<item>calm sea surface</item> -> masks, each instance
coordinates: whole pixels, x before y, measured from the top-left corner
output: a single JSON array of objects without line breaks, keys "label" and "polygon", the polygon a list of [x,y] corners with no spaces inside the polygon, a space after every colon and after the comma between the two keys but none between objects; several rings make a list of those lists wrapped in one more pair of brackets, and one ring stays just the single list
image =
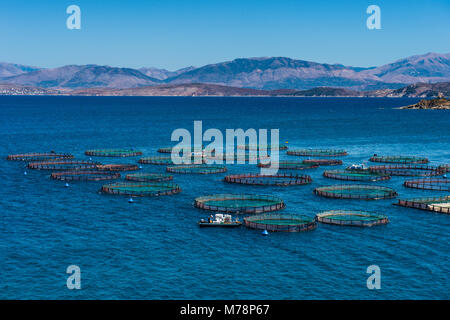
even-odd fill
[{"label": "calm sea surface", "polygon": [[[323,178],[322,173],[327,167],[304,171],[314,179],[311,185],[287,187],[265,187],[224,184],[224,174],[202,175],[175,174],[174,181],[183,188],[180,194],[155,198],[142,198],[129,205],[126,197],[99,194],[100,182],[74,182],[66,189],[63,182],[51,180],[48,172],[30,170],[24,175],[25,163],[4,160],[8,154],[45,151],[70,152],[80,159],[87,159],[84,150],[96,148],[134,147],[142,150],[146,156],[157,155],[156,149],[171,145],[170,136],[174,129],[185,128],[193,132],[193,120],[203,120],[203,129],[250,128],[279,128],[281,141],[289,141],[290,148],[342,148],[349,151],[343,166],[368,160],[373,153],[392,155],[400,154],[426,156],[432,164],[450,163],[450,111],[397,110],[393,108],[416,102],[418,99],[308,98],[205,98],[77,97],[0,97],[0,172],[2,181],[0,191],[0,298],[89,299],[347,299],[450,299],[449,250],[450,216],[394,206],[395,199],[378,201],[336,200],[318,197],[311,192],[316,186],[340,184],[339,180]],[[302,233],[272,233],[264,238],[259,231],[248,229],[200,229],[195,223],[209,214],[192,206],[195,197],[215,193],[260,193],[280,196],[287,203],[284,212],[314,215],[324,209],[358,209],[376,211],[389,216],[390,224],[371,228],[356,228],[321,225],[314,231]],[[390,181],[373,183],[396,188],[401,198],[442,195],[446,192],[414,190],[403,187],[404,177],[393,177]],[[81,268],[81,290],[68,290],[66,268],[73,263]],[[381,268],[381,290],[368,290],[366,268],[374,264]],[[228,165],[229,173],[258,172],[256,165]],[[94,158],[105,163],[120,162],[135,163],[139,158]],[[143,171],[164,172],[165,166],[144,165]],[[288,156],[283,153],[283,158],[300,160],[304,158]]]}]

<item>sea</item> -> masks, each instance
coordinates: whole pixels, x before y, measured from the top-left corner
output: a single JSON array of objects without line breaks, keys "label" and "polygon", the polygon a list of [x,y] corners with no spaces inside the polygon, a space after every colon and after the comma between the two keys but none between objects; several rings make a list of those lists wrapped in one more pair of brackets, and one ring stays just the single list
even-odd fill
[{"label": "sea", "polygon": [[[450,216],[393,205],[397,199],[367,201],[323,198],[312,193],[315,187],[347,183],[323,177],[323,170],[342,169],[351,164],[366,163],[372,155],[413,155],[427,157],[432,165],[450,163],[450,113],[446,110],[401,110],[397,108],[419,101],[411,98],[292,98],[270,97],[98,97],[0,96],[0,262],[0,299],[450,299],[450,283],[449,244]],[[67,188],[64,182],[51,179],[49,171],[26,169],[26,162],[6,161],[8,154],[51,151],[72,153],[77,159],[88,160],[84,150],[104,148],[133,148],[141,150],[145,156],[159,155],[156,149],[173,145],[170,134],[177,129],[193,130],[195,121],[202,121],[203,129],[215,128],[225,133],[226,129],[279,129],[280,143],[287,144],[290,148],[345,149],[349,155],[342,157],[343,165],[298,171],[313,178],[309,185],[282,187],[227,184],[223,181],[225,174],[258,173],[260,169],[254,164],[230,164],[226,173],[205,175],[173,174],[182,191],[175,195],[137,198],[130,204],[127,196],[99,194],[103,182],[71,182]],[[299,233],[270,232],[266,237],[258,230],[242,228],[199,228],[197,222],[211,213],[193,207],[195,197],[221,193],[267,194],[282,198],[287,206],[282,212],[311,216],[326,210],[340,209],[372,211],[389,216],[390,224],[365,228],[319,224],[316,230]],[[448,195],[448,192],[412,189],[402,186],[407,177],[391,177],[393,179],[370,184],[394,188],[402,199]],[[80,289],[68,289],[68,267],[74,265],[80,268]],[[368,289],[371,274],[369,266],[379,266],[380,289]],[[137,163],[139,157],[123,158],[95,158],[102,163]],[[166,168],[161,165],[143,165],[142,172],[164,173]],[[285,151],[280,151],[282,159],[301,160],[307,157],[287,156]]]}]

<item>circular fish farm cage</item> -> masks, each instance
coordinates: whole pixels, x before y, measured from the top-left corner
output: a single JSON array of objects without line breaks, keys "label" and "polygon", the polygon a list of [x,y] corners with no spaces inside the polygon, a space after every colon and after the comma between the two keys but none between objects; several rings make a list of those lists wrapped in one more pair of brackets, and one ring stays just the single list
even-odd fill
[{"label": "circular fish farm cage", "polygon": [[[319,166],[318,164],[314,163],[305,163],[302,161],[292,161],[286,160],[288,161],[279,161],[278,164],[278,168],[284,170],[301,170],[318,168]],[[267,164],[259,163],[257,167],[268,168],[272,165],[271,164]]]},{"label": "circular fish farm cage", "polygon": [[378,225],[387,224],[389,221],[387,216],[363,211],[336,210],[331,210],[320,213],[316,215],[317,221],[322,223],[329,224],[344,226],[371,227]]},{"label": "circular fish farm cage", "polygon": [[171,153],[172,151],[172,147],[163,147],[165,148],[160,148],[156,151],[159,153]]},{"label": "circular fish farm cage", "polygon": [[308,160],[303,160],[303,163],[308,164],[316,164],[320,166],[330,166],[341,165],[343,164],[342,160],[334,159],[306,159]]},{"label": "circular fish farm cage", "polygon": [[344,150],[337,150],[317,149],[299,149],[297,150],[286,151],[288,155],[301,156],[310,156],[325,157],[342,156],[346,156],[347,154],[348,153]]},{"label": "circular fish farm cage", "polygon": [[281,151],[289,149],[287,145],[273,145],[269,144],[265,145],[251,145],[245,144],[247,145],[237,145],[237,149],[251,150],[255,150],[264,149],[262,148],[269,150],[273,147],[275,148],[278,147],[278,151],[279,149]]},{"label": "circular fish farm cage", "polygon": [[173,176],[167,174],[159,173],[135,173],[133,174],[127,174],[125,178],[126,180],[140,182],[155,182],[168,181],[173,179]]},{"label": "circular fish farm cage", "polygon": [[445,165],[441,165],[438,167],[441,171],[446,172],[450,172],[450,164],[443,164]]},{"label": "circular fish farm cage", "polygon": [[241,214],[252,214],[269,212],[283,209],[285,208],[285,204],[282,199],[274,196],[266,195],[242,194],[217,194],[213,195],[200,197],[195,199],[194,204],[195,207],[205,210],[223,212]]},{"label": "circular fish farm cage", "polygon": [[142,164],[147,164],[166,165],[172,165],[173,163],[171,157],[172,156],[155,156],[151,157],[146,157],[139,159],[139,161],[138,162]]},{"label": "circular fish farm cage", "polygon": [[304,215],[290,214],[263,214],[246,217],[244,219],[244,223],[246,227],[254,229],[266,230],[274,232],[301,232],[313,230],[317,228],[317,223],[316,219]]},{"label": "circular fish farm cage", "polygon": [[311,177],[307,175],[287,174],[266,175],[256,174],[239,174],[237,175],[229,175],[224,178],[224,181],[228,183],[244,184],[251,185],[276,186],[280,186],[303,185],[308,184],[312,182]]},{"label": "circular fish farm cage", "polygon": [[399,199],[396,205],[413,208],[424,210],[431,211],[439,213],[450,214],[450,196],[443,196],[445,197],[425,198],[420,198],[407,200],[403,200]]},{"label": "circular fish farm cage", "polygon": [[36,161],[55,160],[68,159],[72,159],[75,157],[71,154],[61,153],[48,152],[50,153],[33,153],[17,154],[9,155],[7,156],[7,160],[14,161],[29,161],[27,162]]},{"label": "circular fish farm cage", "polygon": [[250,153],[241,154],[237,153],[231,154],[224,153],[221,155],[213,155],[211,154],[205,155],[205,161],[219,159],[223,161],[227,161],[228,158],[232,160],[233,161],[256,161],[260,158],[256,151],[254,154]]},{"label": "circular fish farm cage", "polygon": [[97,169],[99,170],[108,171],[132,171],[139,170],[139,168],[137,165],[133,164],[106,164],[102,165],[97,165]]},{"label": "circular fish farm cage", "polygon": [[97,162],[80,160],[56,160],[54,161],[31,162],[26,166],[30,169],[43,170],[60,170],[67,171],[78,170],[97,169],[97,166],[101,163]]},{"label": "circular fish farm cage", "polygon": [[167,172],[175,173],[188,174],[209,174],[222,173],[227,171],[227,168],[223,165],[217,165],[197,164],[194,164],[190,165],[183,165],[169,166],[166,168]]},{"label": "circular fish farm cage", "polygon": [[409,188],[413,188],[427,190],[446,191],[450,191],[450,180],[446,179],[422,179],[420,180],[409,180],[404,182],[404,186]]},{"label": "circular fish farm cage", "polygon": [[56,180],[69,181],[94,181],[111,180],[120,178],[120,173],[113,173],[105,171],[89,170],[77,170],[73,171],[53,172],[50,177]]},{"label": "circular fish farm cage", "polygon": [[177,184],[171,183],[127,183],[122,182],[118,183],[103,185],[101,191],[105,193],[117,195],[123,195],[136,197],[153,196],[170,195],[175,194],[181,192],[181,188]]},{"label": "circular fish farm cage", "polygon": [[411,156],[379,156],[373,155],[369,160],[369,161],[374,162],[389,163],[408,164],[425,164],[429,162],[430,161],[426,158],[417,157]]},{"label": "circular fish farm cage", "polygon": [[314,193],[317,195],[329,198],[350,199],[375,200],[388,199],[397,197],[397,192],[391,188],[379,186],[363,185],[335,185],[331,186],[318,187],[314,189]]},{"label": "circular fish farm cage", "polygon": [[381,181],[390,179],[390,176],[386,174],[374,172],[367,170],[329,170],[323,172],[323,176],[333,179],[351,181]]},{"label": "circular fish farm cage", "polygon": [[129,149],[96,149],[94,150],[89,150],[85,151],[85,155],[91,156],[102,157],[132,157],[142,155],[142,152],[137,150]]},{"label": "circular fish farm cage", "polygon": [[391,176],[432,176],[441,175],[445,173],[444,169],[440,167],[421,165],[410,164],[408,165],[390,165],[370,166],[369,171],[373,172],[390,175]]}]

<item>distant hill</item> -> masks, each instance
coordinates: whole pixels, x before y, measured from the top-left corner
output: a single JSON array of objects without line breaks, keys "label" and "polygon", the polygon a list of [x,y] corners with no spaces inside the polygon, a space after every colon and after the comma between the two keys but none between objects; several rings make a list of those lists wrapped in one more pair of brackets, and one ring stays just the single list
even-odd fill
[{"label": "distant hill", "polygon": [[0,78],[2,78],[14,76],[38,70],[40,69],[36,67],[22,65],[18,64],[8,63],[1,63],[0,61]]},{"label": "distant hill", "polygon": [[269,91],[253,89],[232,87],[210,84],[182,84],[178,85],[174,84],[168,84],[166,85],[150,86],[117,90],[111,89],[84,89],[72,91],[70,94],[79,95],[98,95],[121,96],[262,96],[273,95]]},{"label": "distant hill", "polygon": [[159,80],[163,80],[167,79],[171,77],[174,77],[182,73],[184,73],[192,70],[196,68],[192,66],[173,71],[169,71],[165,69],[153,68],[142,68],[138,69],[139,71],[148,76]]},{"label": "distant hill", "polygon": [[3,78],[1,82],[6,83],[31,86],[36,86],[46,88],[90,88],[97,87],[120,88],[124,88],[153,85],[162,83],[157,79],[149,77],[137,70],[128,68],[119,68],[106,66],[90,65],[70,65],[62,67],[50,69],[42,69],[10,77]]},{"label": "distant hill", "polygon": [[276,96],[299,97],[414,97],[431,98],[441,96],[450,97],[450,82],[432,84],[422,83],[407,86],[400,89],[387,89],[371,91],[357,91],[340,88],[321,87],[305,90],[282,89],[274,90],[264,90],[234,87],[210,84],[167,84],[120,89],[110,88],[52,89],[24,86],[20,86],[13,84],[0,84],[0,95],[17,94],[30,95],[37,94],[60,95],[117,96]]},{"label": "distant hill", "polygon": [[370,76],[374,76],[386,83],[400,83],[407,84],[421,82],[432,83],[439,82],[450,81],[450,53],[446,54],[429,53],[424,55],[418,55],[396,61],[396,62],[368,70],[361,71],[362,74]]},{"label": "distant hill", "polygon": [[[146,86],[192,84],[211,84],[229,87],[263,90],[306,90],[318,88],[340,88],[355,91],[397,90],[414,83],[427,83],[450,82],[450,54],[429,53],[422,55],[412,56],[392,63],[377,67],[366,68],[347,66],[340,64],[326,64],[283,57],[242,58],[195,68],[189,67],[174,71],[154,68],[146,68],[136,69],[94,65],[71,65],[50,69],[42,69],[11,64],[0,64],[0,83],[6,83],[20,85],[59,89],[79,89],[104,88],[125,89]],[[334,91],[338,95],[346,95],[350,92]],[[308,94],[316,95],[317,90]],[[328,93],[321,89],[322,95]]]},{"label": "distant hill", "polygon": [[382,97],[413,97],[428,98],[437,97],[441,94],[445,97],[450,97],[450,82],[443,82],[439,83],[432,83],[434,84],[426,83],[418,83],[411,85],[398,89],[382,90],[378,90],[364,93],[369,96]]}]

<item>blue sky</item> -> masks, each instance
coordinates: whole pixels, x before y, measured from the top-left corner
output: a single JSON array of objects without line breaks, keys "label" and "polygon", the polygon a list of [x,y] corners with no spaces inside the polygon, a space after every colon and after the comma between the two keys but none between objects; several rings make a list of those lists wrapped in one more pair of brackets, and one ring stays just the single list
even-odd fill
[{"label": "blue sky", "polygon": [[[450,53],[450,0],[371,1],[351,0],[327,1],[247,0],[165,0],[129,1],[56,0],[52,1],[40,0],[1,0],[0,20],[1,40],[0,61],[47,67],[55,67],[68,64],[96,64],[136,68],[153,66],[171,70],[192,65],[197,66],[229,60],[240,57],[282,56],[319,62],[334,63],[356,66],[372,66],[381,65],[407,56],[429,52]],[[66,7],[76,3],[81,9],[81,30],[67,30],[66,25]],[[366,8],[373,3],[381,8],[381,30],[367,30],[366,25]]]}]

